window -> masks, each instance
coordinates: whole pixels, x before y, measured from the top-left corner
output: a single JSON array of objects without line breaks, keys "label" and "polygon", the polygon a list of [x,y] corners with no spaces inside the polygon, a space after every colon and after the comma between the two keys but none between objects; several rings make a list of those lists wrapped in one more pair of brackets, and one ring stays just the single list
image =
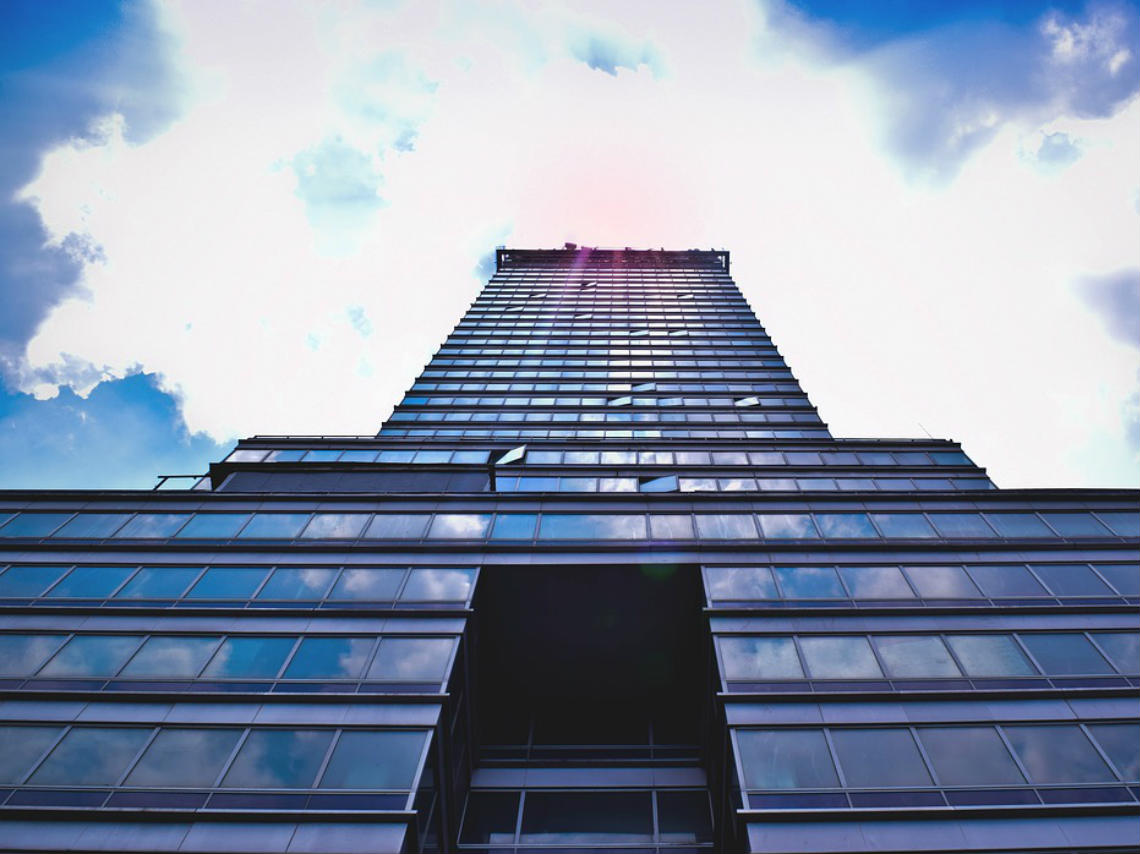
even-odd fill
[{"label": "window", "polygon": [[832,539],[863,539],[878,538],[878,534],[873,527],[866,515],[850,513],[840,514],[821,514],[815,514],[815,519],[825,538]]},{"label": "window", "polygon": [[204,637],[185,636],[181,637],[150,637],[120,673],[125,677],[193,678],[199,673],[219,643],[220,637],[212,636]]},{"label": "window", "polygon": [[773,571],[779,584],[784,597],[788,599],[805,599],[846,598],[846,594],[833,568],[829,567],[775,567]]},{"label": "window", "polygon": [[109,596],[135,571],[135,567],[99,566],[78,566],[46,594],[50,598],[78,598],[101,599]]},{"label": "window", "polygon": [[973,580],[981,589],[985,595],[995,598],[1024,597],[1037,597],[1047,595],[1047,591],[1024,566],[1012,565],[981,565],[965,567]]},{"label": "window", "polygon": [[881,678],[882,674],[866,638],[859,636],[817,636],[800,638],[800,646],[811,677],[821,679],[854,679]]},{"label": "window", "polygon": [[1031,782],[1042,783],[1086,783],[1115,781],[1115,777],[1097,753],[1088,738],[1079,727],[1071,725],[1049,726],[1011,726],[1003,727],[1008,740],[1029,775]]},{"label": "window", "polygon": [[52,635],[37,634],[33,635],[0,634],[0,677],[22,676],[35,672],[51,654],[57,650],[67,636],[58,634]]},{"label": "window", "polygon": [[110,676],[117,672],[140,644],[141,638],[137,636],[90,635],[73,637],[40,672],[40,676],[67,677],[98,676]]},{"label": "window", "polygon": [[249,600],[269,572],[265,567],[213,567],[208,569],[186,595],[186,599],[201,600]]},{"label": "window", "polygon": [[1104,658],[1082,634],[1042,633],[1025,633],[1020,636],[1025,646],[1041,666],[1045,673],[1052,675],[1095,674],[1106,674],[1114,672]]},{"label": "window", "polygon": [[1115,766],[1118,773],[1127,781],[1135,781],[1140,779],[1140,725],[1133,723],[1088,724],[1088,730]]},{"label": "window", "polygon": [[204,677],[224,679],[228,678],[271,679],[276,676],[295,645],[297,639],[290,637],[233,636],[225,639],[203,673]]},{"label": "window", "polygon": [[235,513],[199,513],[192,518],[175,536],[180,539],[190,538],[211,539],[229,539],[237,535],[242,526],[249,520],[251,514]]},{"label": "window", "polygon": [[39,726],[0,726],[0,783],[13,784],[21,782],[28,770],[55,741],[61,731],[61,727]]},{"label": "window", "polygon": [[346,514],[324,513],[316,513],[300,536],[305,539],[355,539],[359,536],[369,518],[367,514],[355,513]]},{"label": "window", "polygon": [[544,514],[541,520],[539,538],[546,540],[571,539],[606,539],[629,540],[644,539],[646,535],[645,517],[641,515],[622,515],[616,514],[596,515],[574,514]]},{"label": "window", "polygon": [[420,539],[423,535],[430,518],[429,514],[376,514],[369,524],[364,535],[364,539]]},{"label": "window", "polygon": [[360,732],[348,731],[341,735],[319,784],[321,788],[344,789],[411,789],[427,737],[424,731],[398,731]]},{"label": "window", "polygon": [[804,674],[792,639],[787,637],[722,637],[718,639],[725,680],[773,679],[804,679]]},{"label": "window", "polygon": [[373,649],[374,639],[370,637],[305,637],[284,673],[285,679],[356,679],[360,677]]},{"label": "window", "polygon": [[851,787],[896,787],[929,786],[932,781],[910,731],[906,729],[857,728],[853,729],[834,729],[831,733],[839,764],[844,773],[846,784]]},{"label": "window", "polygon": [[276,730],[256,729],[250,732],[221,783],[223,787],[244,788],[307,788],[311,786],[332,739],[332,732],[327,730]]},{"label": "window", "polygon": [[406,570],[391,568],[350,568],[344,569],[329,596],[330,601],[357,601],[382,602],[394,600]]},{"label": "window", "polygon": [[0,575],[0,597],[15,598],[31,598],[39,596],[49,587],[62,577],[69,567],[59,566],[28,565],[30,566],[12,566]]},{"label": "window", "polygon": [[4,525],[0,526],[0,537],[13,537],[36,538],[45,537],[58,528],[73,515],[69,512],[65,513],[26,513],[19,513]]},{"label": "window", "polygon": [[898,599],[912,599],[916,596],[898,568],[893,566],[847,566],[839,569],[845,584],[855,599],[881,600]]},{"label": "window", "polygon": [[783,789],[837,787],[838,779],[822,730],[779,729],[775,730],[739,730],[736,734],[740,760],[744,774],[745,786],[750,789]]},{"label": "window", "polygon": [[1062,596],[1111,596],[1114,592],[1085,564],[1036,564],[1031,567],[1036,575],[1056,594]]},{"label": "window", "polygon": [[913,514],[871,514],[871,518],[885,537],[901,539],[932,538],[936,536],[934,531],[923,515]]},{"label": "window", "polygon": [[652,514],[649,519],[653,538],[662,540],[679,539],[692,539],[694,535],[693,530],[693,518],[688,515],[672,515]]},{"label": "window", "polygon": [[190,519],[190,514],[138,513],[114,534],[114,538],[147,539],[159,539],[171,537]]},{"label": "window", "polygon": [[956,677],[962,675],[940,638],[929,636],[885,635],[875,637],[874,642],[889,676],[897,677]]},{"label": "window", "polygon": [[331,568],[317,567],[285,567],[276,569],[255,597],[257,600],[314,601],[322,599],[332,584],[337,571]]},{"label": "window", "polygon": [[151,728],[101,728],[73,727],[31,776],[28,782],[39,785],[112,785],[119,780],[152,732]]},{"label": "window", "polygon": [[820,536],[809,514],[761,514],[759,518],[764,537],[768,539],[813,539]]},{"label": "window", "polygon": [[158,787],[208,787],[214,784],[241,735],[241,730],[180,728],[161,729],[124,782],[129,786]]},{"label": "window", "polygon": [[738,600],[742,601],[776,599],[778,595],[770,570],[766,567],[709,567],[704,570],[709,600],[720,601]]},{"label": "window", "polygon": [[1025,780],[994,728],[987,726],[961,726],[957,727],[922,727],[917,730],[921,742],[942,785],[953,786],[1023,784]]},{"label": "window", "polygon": [[432,522],[428,538],[437,539],[482,539],[490,526],[491,514],[437,514]]},{"label": "window", "polygon": [[466,602],[470,595],[474,582],[475,570],[468,568],[413,568],[406,585],[400,596],[401,601],[417,601]]},{"label": "window", "polygon": [[1123,673],[1134,674],[1140,671],[1140,633],[1118,632],[1095,632],[1090,635],[1096,643],[1114,665]]},{"label": "window", "polygon": [[1011,636],[1007,635],[949,635],[946,639],[969,676],[980,677],[1027,676],[1036,674],[1036,670]]},{"label": "window", "polygon": [[253,518],[239,534],[240,539],[291,539],[296,538],[310,517],[308,513],[291,514],[273,513],[257,513]]},{"label": "window", "polygon": [[368,679],[434,682],[441,682],[446,676],[455,641],[449,638],[384,637],[381,642],[379,649],[367,675]]},{"label": "window", "polygon": [[910,580],[923,598],[934,599],[968,599],[981,598],[981,594],[960,566],[907,566],[905,571]]}]

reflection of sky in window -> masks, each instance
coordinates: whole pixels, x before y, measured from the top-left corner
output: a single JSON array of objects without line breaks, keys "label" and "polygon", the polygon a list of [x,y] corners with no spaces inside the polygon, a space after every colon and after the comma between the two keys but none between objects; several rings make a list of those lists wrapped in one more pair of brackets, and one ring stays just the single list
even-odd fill
[{"label": "reflection of sky in window", "polygon": [[316,513],[300,536],[305,539],[354,539],[359,536],[369,518],[368,514],[358,513],[344,514]]},{"label": "reflection of sky in window", "polygon": [[64,639],[65,635],[0,635],[0,676],[20,676],[32,673],[44,662],[49,655],[57,649]]},{"label": "reflection of sky in window", "polygon": [[908,729],[834,729],[831,733],[837,756],[848,786],[859,787],[899,787],[931,785],[932,781],[911,734]]},{"label": "reflection of sky in window", "polygon": [[857,636],[843,636],[839,637],[806,637],[799,640],[810,674],[815,678],[835,679],[854,678],[876,678],[882,675],[878,665],[874,658],[866,638]]},{"label": "reflection of sky in window", "polygon": [[1140,633],[1132,632],[1098,632],[1091,635],[1096,642],[1114,664],[1124,673],[1133,674],[1140,672]]},{"label": "reflection of sky in window", "polygon": [[134,572],[135,567],[95,566],[79,566],[46,594],[50,598],[102,598],[109,595]]},{"label": "reflection of sky in window", "polygon": [[314,600],[321,599],[332,583],[337,570],[325,567],[291,567],[277,569],[258,593],[257,600]]},{"label": "reflection of sky in window", "polygon": [[291,637],[250,637],[228,637],[203,672],[204,676],[214,678],[272,678],[276,676],[296,641]]},{"label": "reflection of sky in window", "polygon": [[110,785],[117,781],[152,732],[152,728],[93,728],[77,727],[70,731],[30,778],[29,782],[39,785]]},{"label": "reflection of sky in window", "polygon": [[121,676],[140,677],[194,677],[201,671],[219,641],[220,637],[150,637],[122,671]]},{"label": "reflection of sky in window", "polygon": [[980,565],[967,567],[968,573],[986,595],[996,598],[1016,596],[1044,596],[1047,592],[1023,565]]},{"label": "reflection of sky in window", "polygon": [[754,519],[750,514],[698,514],[696,517],[699,536],[706,539],[753,539],[758,536]]},{"label": "reflection of sky in window", "polygon": [[981,594],[960,566],[908,566],[904,570],[923,598],[945,599],[981,598]]},{"label": "reflection of sky in window", "polygon": [[934,530],[922,515],[914,513],[904,513],[902,514],[871,514],[873,520],[885,537],[902,539],[915,538],[931,538],[936,536]]},{"label": "reflection of sky in window", "polygon": [[1083,635],[1072,633],[1021,633],[1020,639],[1045,672],[1051,675],[1105,674],[1114,672],[1104,658]]},{"label": "reflection of sky in window", "polygon": [[155,514],[139,513],[114,534],[115,538],[127,538],[148,539],[172,537],[186,522],[190,518],[189,514]]},{"label": "reflection of sky in window", "polygon": [[816,514],[815,519],[825,538],[840,539],[861,539],[878,538],[878,534],[865,514],[845,513],[843,514]]},{"label": "reflection of sky in window", "polygon": [[268,567],[213,567],[207,570],[186,596],[190,599],[248,599],[256,590],[268,573]]},{"label": "reflection of sky in window", "polygon": [[20,782],[33,764],[55,740],[61,731],[61,727],[29,726],[0,726],[0,784],[11,784]]},{"label": "reflection of sky in window", "polygon": [[653,539],[693,539],[693,524],[692,517],[687,514],[682,515],[676,514],[670,515],[654,514],[649,517]]},{"label": "reflection of sky in window", "polygon": [[87,676],[111,675],[117,671],[139,645],[141,638],[137,636],[115,636],[106,635],[74,637],[41,671],[40,676]]},{"label": "reflection of sky in window", "polygon": [[447,601],[464,602],[468,597],[474,580],[475,570],[467,568],[413,568],[400,598],[407,601]]},{"label": "reflection of sky in window", "polygon": [[260,789],[265,788],[307,788],[311,786],[332,738],[332,733],[326,730],[253,730],[243,745],[221,784],[225,787]]},{"label": "reflection of sky in window", "polygon": [[1093,737],[1108,756],[1124,779],[1131,782],[1140,779],[1140,724],[1129,722],[1123,723],[1094,724],[1087,726]]},{"label": "reflection of sky in window", "polygon": [[68,566],[52,566],[39,565],[35,566],[12,566],[0,575],[0,597],[27,598],[38,596],[61,577],[67,570]]},{"label": "reflection of sky in window", "polygon": [[330,595],[330,599],[340,600],[391,601],[395,596],[406,570],[393,568],[345,568]]},{"label": "reflection of sky in window", "polygon": [[996,536],[993,530],[985,523],[980,514],[974,513],[940,513],[929,516],[931,520],[942,536],[949,538],[992,538]]},{"label": "reflection of sky in window", "polygon": [[373,647],[374,639],[369,637],[339,637],[335,638],[305,638],[284,673],[285,678],[309,679],[314,678],[359,678]]},{"label": "reflection of sky in window", "polygon": [[725,679],[802,679],[804,675],[792,638],[766,637],[723,637],[718,639]]},{"label": "reflection of sky in window", "polygon": [[823,733],[819,730],[740,730],[737,734],[746,787],[753,789],[776,789],[836,787],[839,783]]},{"label": "reflection of sky in window", "polygon": [[843,589],[833,568],[829,567],[775,567],[774,571],[785,599],[846,598],[846,593]]},{"label": "reflection of sky in window", "polygon": [[432,522],[428,537],[438,539],[481,539],[485,534],[490,524],[491,518],[490,514],[437,514]]},{"label": "reflection of sky in window", "polygon": [[171,728],[160,731],[126,779],[125,785],[159,787],[208,787],[214,784],[242,731],[238,729],[215,729]]},{"label": "reflection of sky in window", "polygon": [[1076,725],[1058,726],[1008,726],[1003,728],[1007,738],[1030,777],[1032,783],[1084,783],[1114,781],[1115,777],[1097,753],[1085,735]]},{"label": "reflection of sky in window", "polygon": [[1043,518],[1063,537],[1098,537],[1109,536],[1109,531],[1098,520],[1087,513],[1042,513]]},{"label": "reflection of sky in window", "polygon": [[914,598],[915,594],[906,582],[898,568],[893,566],[867,567],[857,567],[847,566],[839,570],[847,587],[855,599],[891,599]]},{"label": "reflection of sky in window", "polygon": [[185,527],[178,531],[177,538],[227,539],[234,537],[245,522],[250,518],[250,514],[242,513],[200,513],[190,520]]},{"label": "reflection of sky in window", "polygon": [[129,515],[124,513],[103,514],[97,513],[80,513],[52,535],[56,538],[91,539],[110,537],[117,528],[125,522]]},{"label": "reflection of sky in window", "polygon": [[984,677],[1035,675],[1037,672],[1010,635],[949,635],[948,642],[969,676]]},{"label": "reflection of sky in window", "polygon": [[890,676],[899,677],[958,677],[960,673],[941,640],[937,637],[897,635],[897,636],[875,636],[875,644]]},{"label": "reflection of sky in window", "polygon": [[408,790],[412,787],[427,734],[419,730],[371,732],[348,731],[342,734],[320,782],[320,788],[354,788],[375,790],[392,789]]},{"label": "reflection of sky in window", "polygon": [[442,681],[445,677],[454,642],[451,638],[395,638],[389,637],[382,640],[377,654],[368,673],[368,678],[417,681]]},{"label": "reflection of sky in window", "polygon": [[711,567],[705,569],[705,575],[709,598],[713,600],[752,600],[775,599],[778,595],[768,567]]},{"label": "reflection of sky in window", "polygon": [[988,513],[986,518],[1002,537],[1055,537],[1054,533],[1033,513]]},{"label": "reflection of sky in window", "polygon": [[20,513],[0,529],[0,536],[7,537],[45,537],[57,528],[72,515],[69,511],[65,513]]},{"label": "reflection of sky in window", "polygon": [[537,524],[537,514],[497,514],[494,522],[494,526],[491,535],[492,539],[508,539],[529,540],[533,538]]},{"label": "reflection of sky in window", "polygon": [[819,536],[810,516],[806,514],[761,514],[759,518],[764,537],[771,539],[789,539],[806,538],[813,539]]},{"label": "reflection of sky in window", "polygon": [[430,518],[430,514],[377,514],[369,524],[364,535],[364,539],[418,539],[422,537]]},{"label": "reflection of sky in window", "polygon": [[540,524],[540,539],[644,539],[646,535],[645,517],[641,515],[613,514],[597,515],[575,514],[544,514]]},{"label": "reflection of sky in window", "polygon": [[918,730],[919,737],[942,785],[998,785],[1024,783],[1024,778],[993,727],[977,726],[973,727],[923,727]]},{"label": "reflection of sky in window", "polygon": [[291,514],[273,513],[257,513],[253,518],[239,534],[239,539],[291,539],[296,537],[309,517],[308,513]]},{"label": "reflection of sky in window", "polygon": [[116,598],[149,599],[175,598],[181,595],[201,571],[201,567],[143,566],[126,585],[116,594]]},{"label": "reflection of sky in window", "polygon": [[1065,596],[1080,596],[1084,595],[1103,596],[1111,596],[1114,592],[1085,564],[1035,564],[1031,567],[1054,594]]}]

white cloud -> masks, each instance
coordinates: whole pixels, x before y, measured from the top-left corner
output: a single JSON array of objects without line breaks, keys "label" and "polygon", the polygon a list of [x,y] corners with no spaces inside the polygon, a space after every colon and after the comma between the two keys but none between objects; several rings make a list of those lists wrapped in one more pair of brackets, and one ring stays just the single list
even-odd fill
[{"label": "white cloud", "polygon": [[[1122,485],[1136,477],[1122,412],[1136,379],[1136,351],[1113,340],[1071,287],[1079,279],[1137,265],[1138,103],[1108,119],[1002,126],[949,185],[913,187],[877,142],[871,116],[883,95],[858,63],[835,68],[790,55],[762,62],[763,16],[751,3],[580,5],[571,14],[549,6],[503,4],[481,17],[462,4],[400,6],[193,2],[166,13],[196,94],[183,115],[165,132],[138,146],[125,140],[121,121],[108,117],[99,142],[50,152],[38,179],[27,188],[56,243],[78,233],[101,250],[84,261],[83,284],[90,296],[58,305],[28,347],[27,388],[51,378],[117,376],[144,368],[179,394],[188,427],[220,439],[255,433],[373,433],[479,289],[475,267],[494,243],[553,247],[567,240],[600,245],[729,247],[737,280],[837,435],[875,436],[936,434],[958,439],[1004,485]],[[664,73],[618,67],[603,75],[572,55],[566,38],[590,23],[652,49]],[[358,173],[329,172],[334,183],[299,197],[296,164],[332,141],[358,154]],[[1056,175],[1025,168],[1022,156],[1048,130],[1081,139],[1083,157]],[[305,206],[345,188],[375,187],[383,205],[356,205],[333,232]]]}]

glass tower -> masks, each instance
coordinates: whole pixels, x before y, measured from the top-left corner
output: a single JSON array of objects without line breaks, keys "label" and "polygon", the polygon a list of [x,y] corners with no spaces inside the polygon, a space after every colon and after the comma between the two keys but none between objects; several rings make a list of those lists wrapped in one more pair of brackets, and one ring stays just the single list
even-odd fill
[{"label": "glass tower", "polygon": [[999,490],[952,440],[834,439],[732,280],[728,252],[603,250],[568,246],[559,250],[497,250],[497,271],[376,436],[252,436],[197,481],[164,480],[156,491],[7,491],[0,496],[0,851],[505,852],[1127,852],[1140,844],[1140,518],[1135,490]]}]

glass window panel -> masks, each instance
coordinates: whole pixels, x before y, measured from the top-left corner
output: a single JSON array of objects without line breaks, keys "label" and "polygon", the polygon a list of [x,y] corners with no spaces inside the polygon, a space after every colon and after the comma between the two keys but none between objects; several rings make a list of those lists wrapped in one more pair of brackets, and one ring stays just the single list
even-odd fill
[{"label": "glass window panel", "polygon": [[604,465],[631,465],[636,463],[636,453],[632,451],[603,451],[601,454],[601,463]]},{"label": "glass window panel", "polygon": [[67,636],[60,634],[0,634],[0,676],[8,677],[29,675],[35,672],[53,652],[57,650]]},{"label": "glass window panel", "polygon": [[297,600],[313,601],[322,599],[335,579],[337,572],[335,568],[317,567],[286,567],[277,569],[257,594],[257,600]]},{"label": "glass window panel", "polygon": [[880,678],[882,674],[866,638],[859,636],[847,636],[825,637],[800,637],[799,643],[810,674],[813,678],[826,679],[847,679]]},{"label": "glass window panel", "polygon": [[430,514],[376,514],[363,535],[365,539],[409,539],[416,540],[422,537],[430,519]]},{"label": "glass window panel", "polygon": [[853,599],[903,599],[914,598],[914,592],[907,583],[899,569],[893,566],[845,566],[838,569]]},{"label": "glass window panel", "polygon": [[0,536],[7,537],[43,537],[47,536],[71,517],[72,513],[33,513],[25,512],[19,514],[0,528]]},{"label": "glass window panel", "polygon": [[1140,596],[1140,566],[1136,565],[1099,564],[1096,568],[1122,595],[1133,596]]},{"label": "glass window panel", "polygon": [[172,537],[190,518],[190,514],[160,513],[141,513],[136,515],[114,534],[114,538],[149,539],[158,539]]},{"label": "glass window panel", "polygon": [[206,637],[150,637],[122,671],[120,675],[126,677],[148,677],[193,678],[201,671],[220,640],[218,636]]},{"label": "glass window panel", "polygon": [[922,727],[917,730],[921,742],[941,784],[950,786],[993,785],[1024,784],[1024,778],[994,728],[989,726],[963,727]]},{"label": "glass window panel", "polygon": [[674,791],[664,790],[657,793],[659,833],[661,842],[698,844],[713,842],[713,834],[710,805],[708,795],[705,791]]},{"label": "glass window panel", "polygon": [[432,522],[428,538],[435,539],[482,539],[490,526],[491,514],[436,514]]},{"label": "glass window panel", "polygon": [[1063,537],[1070,538],[1109,536],[1109,531],[1089,513],[1049,513],[1045,512],[1040,514],[1045,521]]},{"label": "glass window panel", "polygon": [[787,637],[719,637],[718,641],[725,678],[729,680],[765,679],[804,679],[804,674],[792,639]]},{"label": "glass window panel", "polygon": [[0,726],[0,784],[12,784],[21,782],[33,765],[56,739],[61,731],[61,727],[37,726]]},{"label": "glass window panel", "polygon": [[661,514],[651,514],[650,522],[653,539],[692,539],[694,535],[692,516],[676,514],[665,515]]},{"label": "glass window panel", "polygon": [[276,677],[295,643],[295,637],[286,637],[235,636],[226,638],[203,673],[203,677],[218,678],[256,678],[267,679]]},{"label": "glass window panel", "polygon": [[519,808],[519,792],[483,791],[470,791],[459,840],[460,844],[509,844],[514,840]]},{"label": "glass window panel", "polygon": [[377,451],[372,449],[362,450],[346,450],[341,456],[340,461],[345,462],[373,462],[377,456]]},{"label": "glass window panel", "polygon": [[111,785],[118,781],[152,732],[151,728],[107,728],[74,727],[69,732],[30,778],[29,782],[38,785]]},{"label": "glass window panel", "polygon": [[1053,533],[1034,513],[986,513],[985,518],[995,528],[1001,537],[1054,537]]},{"label": "glass window panel", "polygon": [[336,583],[328,599],[339,601],[373,601],[382,602],[394,600],[407,570],[400,568],[345,568]]},{"label": "glass window panel", "polygon": [[544,514],[541,520],[539,539],[551,540],[560,539],[608,539],[627,540],[646,539],[646,524],[644,515],[618,514]]},{"label": "glass window panel", "polygon": [[848,513],[838,514],[828,514],[816,513],[815,519],[825,538],[834,539],[859,539],[878,538],[878,533],[873,527],[865,514]]},{"label": "glass window panel", "polygon": [[251,789],[308,788],[312,785],[332,738],[331,730],[253,730],[240,749],[221,785],[227,787]]},{"label": "glass window panel", "polygon": [[300,536],[304,539],[355,539],[359,536],[369,518],[369,514],[361,513],[350,513],[346,514],[332,513],[316,513]]},{"label": "glass window panel", "polygon": [[598,479],[598,491],[606,493],[631,492],[637,492],[638,480],[632,477],[602,477]]},{"label": "glass window panel", "polygon": [[533,539],[537,525],[537,514],[515,514],[511,513],[505,514],[496,514],[490,539],[517,540],[528,540]]},{"label": "glass window panel", "polygon": [[342,449],[311,449],[304,457],[304,462],[329,462],[337,460],[342,452]]},{"label": "glass window panel", "polygon": [[933,784],[910,731],[902,728],[859,728],[855,729],[832,729],[831,734],[837,757],[848,786],[863,788],[927,786]]},{"label": "glass window panel", "polygon": [[178,531],[176,538],[227,539],[234,537],[245,523],[249,520],[251,514],[241,513],[199,513],[184,527]]},{"label": "glass window panel", "polygon": [[486,450],[469,450],[467,451],[455,451],[452,456],[451,462],[454,464],[485,464],[489,461],[490,452]]},{"label": "glass window panel", "polygon": [[67,677],[92,676],[111,676],[119,670],[143,640],[138,636],[89,635],[73,637],[48,663],[40,672],[40,676]]},{"label": "glass window panel", "polygon": [[1095,632],[1090,635],[1100,648],[1120,671],[1127,674],[1133,674],[1140,673],[1140,634],[1133,632]]},{"label": "glass window panel", "polygon": [[270,451],[265,461],[278,462],[293,462],[301,460],[306,451],[302,449],[281,449]]},{"label": "glass window panel", "polygon": [[1062,596],[1081,596],[1085,595],[1100,596],[1112,595],[1113,591],[1085,564],[1035,564],[1030,567],[1053,593]]},{"label": "glass window panel", "polygon": [[696,519],[699,536],[705,539],[754,539],[758,536],[755,521],[751,514],[697,514]]},{"label": "glass window panel", "polygon": [[135,567],[103,566],[78,566],[46,594],[48,598],[90,598],[97,599],[107,597],[116,589],[135,571]]},{"label": "glass window panel", "polygon": [[653,816],[650,792],[529,791],[524,801],[520,842],[534,844],[587,846],[591,845],[648,842],[653,840]]},{"label": "glass window panel", "polygon": [[915,513],[903,513],[901,514],[871,514],[872,520],[882,533],[884,537],[901,539],[932,538],[936,536],[935,532],[923,515]]},{"label": "glass window panel", "polygon": [[1016,565],[979,565],[966,567],[968,574],[987,596],[995,598],[1045,596],[1048,592],[1024,566]]},{"label": "glass window panel", "polygon": [[951,648],[966,671],[968,675],[976,677],[990,677],[1036,675],[1037,671],[1010,635],[990,634],[992,635],[949,635],[947,639]]},{"label": "glass window panel", "polygon": [[408,790],[412,788],[427,736],[424,731],[374,731],[370,732],[346,731],[341,736],[319,784],[320,788],[381,790],[388,789]]},{"label": "glass window panel", "polygon": [[80,513],[53,534],[53,538],[90,539],[99,539],[109,537],[129,518],[130,513]]},{"label": "glass window panel", "polygon": [[959,599],[982,598],[980,592],[960,566],[907,566],[905,571],[910,580],[923,598],[934,599]]},{"label": "glass window panel", "polygon": [[430,601],[465,602],[469,597],[475,576],[475,570],[471,568],[413,568],[408,581],[399,598],[404,601]]},{"label": "glass window panel", "polygon": [[768,539],[813,539],[818,537],[818,532],[809,514],[761,514],[759,518],[764,537]]},{"label": "glass window panel", "polygon": [[932,636],[883,635],[874,637],[874,641],[888,674],[893,677],[956,677],[962,675],[940,638]]},{"label": "glass window panel", "polygon": [[147,566],[140,569],[122,589],[117,592],[115,599],[171,599],[179,597],[200,574],[202,567],[154,566]]},{"label": "glass window panel", "polygon": [[1022,633],[1019,638],[1040,665],[1045,673],[1051,675],[1099,674],[1113,673],[1112,669],[1104,658],[1084,635],[1073,633]]},{"label": "glass window panel", "polygon": [[303,640],[284,673],[284,677],[290,679],[352,679],[359,678],[371,654],[374,644],[374,637],[334,637],[318,638],[308,637]]},{"label": "glass window panel", "polygon": [[291,514],[277,513],[257,513],[253,518],[239,534],[240,539],[292,539],[297,537],[303,527],[308,520],[310,514],[306,513]]},{"label": "glass window panel", "polygon": [[1140,537],[1140,514],[1133,512],[1117,512],[1099,511],[1097,515],[1117,536],[1126,537]]},{"label": "glass window panel", "polygon": [[268,573],[268,567],[210,567],[185,596],[189,599],[245,600],[252,596]]},{"label": "glass window panel", "polygon": [[1119,723],[1093,724],[1087,727],[1094,739],[1108,756],[1125,780],[1130,782],[1140,780],[1140,723]]},{"label": "glass window panel", "polygon": [[737,740],[746,789],[784,789],[837,787],[839,782],[822,730],[807,730],[782,729],[778,730],[737,730]]},{"label": "glass window panel", "polygon": [[32,598],[40,595],[60,578],[70,568],[66,566],[25,565],[11,566],[0,575],[0,597],[23,598]]},{"label": "glass window panel", "polygon": [[847,595],[832,567],[775,567],[774,572],[784,597],[792,599],[846,598]]},{"label": "glass window panel", "polygon": [[175,788],[192,787],[208,787],[213,785],[241,735],[240,729],[169,728],[161,730],[148,747],[125,781],[128,786]]},{"label": "glass window panel", "polygon": [[704,572],[709,599],[714,601],[737,600],[762,600],[779,598],[769,567],[707,567]]},{"label": "glass window panel", "polygon": [[454,642],[452,638],[424,638],[386,637],[381,640],[379,650],[368,672],[368,679],[440,682],[446,677]]},{"label": "glass window panel", "polygon": [[1003,730],[1010,744],[1025,768],[1032,783],[1086,783],[1114,781],[1115,777],[1082,730],[1074,725],[1056,726],[1004,726]]},{"label": "glass window panel", "polygon": [[979,513],[935,513],[930,515],[931,520],[941,535],[947,538],[992,538],[996,536],[993,530],[985,522]]}]

